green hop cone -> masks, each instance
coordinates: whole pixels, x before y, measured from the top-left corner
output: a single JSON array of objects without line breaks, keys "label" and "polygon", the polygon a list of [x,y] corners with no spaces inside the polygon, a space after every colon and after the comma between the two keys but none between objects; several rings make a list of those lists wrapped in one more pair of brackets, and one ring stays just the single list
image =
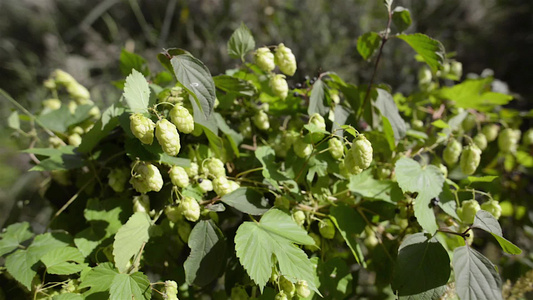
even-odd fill
[{"label": "green hop cone", "polygon": [[136,191],[143,194],[151,191],[159,192],[163,185],[163,180],[158,168],[150,163],[142,162],[135,166],[134,170],[134,174],[129,181],[132,185]]},{"label": "green hop cone", "polygon": [[211,180],[207,179],[202,179],[202,180],[198,185],[198,186],[204,194],[208,192],[213,191],[213,184]]},{"label": "green hop cone", "polygon": [[310,144],[305,143],[303,139],[300,139],[295,142],[294,141],[293,148],[295,153],[298,157],[305,158],[309,156],[313,151],[313,146]]},{"label": "green hop cone", "polygon": [[168,205],[170,206],[166,206],[164,212],[167,217],[170,221],[174,223],[178,223],[182,218],[181,210],[177,207],[179,206],[172,205]]},{"label": "green hop cone", "polygon": [[138,138],[142,143],[147,144],[152,144],[154,135],[154,131],[155,125],[153,121],[146,117],[141,114],[132,114],[130,117],[130,128],[134,136]]},{"label": "green hop cone", "polygon": [[287,82],[285,79],[285,75],[280,74],[276,74],[276,75],[271,76],[269,83],[270,87],[276,96],[283,100],[287,97],[289,89]]},{"label": "green hop cone", "polygon": [[124,191],[125,189],[125,185],[128,180],[130,173],[129,169],[123,168],[117,168],[111,170],[108,176],[108,183],[109,185],[115,192],[120,193]]},{"label": "green hop cone", "polygon": [[473,175],[478,166],[479,165],[482,151],[475,145],[471,145],[466,147],[463,149],[460,160],[460,165],[462,172],[466,175]]},{"label": "green hop cone", "polygon": [[533,145],[533,128],[530,128],[525,132],[523,136],[522,141],[525,146],[528,146]]},{"label": "green hop cone", "polygon": [[189,184],[189,177],[185,169],[181,167],[177,166],[172,166],[170,169],[169,174],[172,184],[178,187],[184,188],[188,186]]},{"label": "green hop cone", "polygon": [[385,166],[381,165],[382,166],[377,166],[376,171],[376,176],[377,178],[382,180],[387,179],[390,177],[391,173],[391,169]]},{"label": "green hop cone", "polygon": [[175,125],[165,119],[162,119],[157,122],[155,131],[156,137],[164,152],[171,156],[176,156],[179,152],[181,147],[179,134]]},{"label": "green hop cone", "polygon": [[450,69],[450,74],[451,74],[458,77],[459,78],[461,78],[463,72],[462,63],[457,61],[453,61],[451,64]]},{"label": "green hop cone", "polygon": [[284,291],[279,291],[279,293],[275,296],[274,300],[287,300],[289,299],[287,295],[286,295]]},{"label": "green hop cone", "polygon": [[199,218],[200,214],[200,206],[197,201],[197,200],[191,197],[185,196],[181,201],[179,207],[179,209],[184,217],[188,220],[192,222],[196,222]]},{"label": "green hop cone", "polygon": [[437,167],[440,169],[444,176],[446,178],[448,174],[448,168],[443,164],[439,163],[438,165],[437,163]]},{"label": "green hop cone", "polygon": [[446,147],[443,152],[443,160],[444,160],[446,164],[450,166],[456,164],[459,159],[462,150],[462,146],[457,140],[453,139],[448,142],[448,143]]},{"label": "green hop cone", "polygon": [[279,68],[281,72],[289,76],[293,76],[297,68],[296,60],[294,55],[291,49],[287,47],[281,42],[277,47],[275,52],[274,59],[275,63]]},{"label": "green hop cone", "polygon": [[275,197],[274,206],[282,210],[289,210],[290,206],[290,201],[284,196],[277,196],[276,199]]},{"label": "green hop cone", "polygon": [[78,133],[74,133],[68,136],[68,144],[72,146],[77,147],[81,144],[82,140],[82,137]]},{"label": "green hop cone", "polygon": [[461,125],[464,131],[468,131],[472,129],[476,126],[477,123],[476,116],[472,114],[468,114],[463,121]]},{"label": "green hop cone", "polygon": [[501,215],[502,211],[502,209],[498,201],[494,200],[490,200],[480,205],[481,209],[486,211],[490,213],[495,217],[493,218],[499,219]]},{"label": "green hop cone", "polygon": [[59,69],[56,69],[52,74],[51,76],[54,78],[56,83],[63,85],[69,85],[69,84],[77,82],[71,75],[64,71]]},{"label": "green hop cone", "polygon": [[340,166],[341,174],[341,175],[347,178],[351,175],[356,175],[362,173],[363,169],[358,166],[355,161],[355,159],[353,154],[349,149],[345,157],[343,163],[342,161]]},{"label": "green hop cone", "polygon": [[52,99],[47,99],[43,101],[42,100],[43,107],[51,111],[59,109],[61,106],[61,102],[59,99],[51,98]]},{"label": "green hop cone", "polygon": [[164,295],[165,299],[170,299],[177,300],[178,288],[177,283],[174,281],[169,280],[165,281],[164,291]]},{"label": "green hop cone", "polygon": [[264,111],[260,110],[253,116],[252,120],[258,129],[264,131],[269,129],[270,127],[269,119],[267,114]]},{"label": "green hop cone", "polygon": [[292,216],[293,220],[300,226],[303,226],[305,222],[306,218],[305,213],[302,211],[298,210],[294,212],[293,211]]},{"label": "green hop cone", "polygon": [[187,134],[193,132],[195,125],[194,118],[190,113],[188,109],[180,105],[175,105],[169,113],[172,123],[177,127],[178,131]]},{"label": "green hop cone", "polygon": [[235,286],[237,287],[233,287],[231,291],[231,295],[230,299],[235,300],[248,300],[249,298],[249,296],[244,287],[240,286]]},{"label": "green hop cone", "polygon": [[294,295],[296,291],[296,289],[294,283],[293,283],[284,276],[281,276],[280,279],[279,284],[281,291],[282,291],[288,296],[292,298]]},{"label": "green hop cone", "polygon": [[345,158],[345,165],[349,172],[353,174],[358,174],[369,167],[373,159],[373,149],[371,143],[363,135],[359,135],[353,142],[352,145]]},{"label": "green hop cone", "polygon": [[427,67],[421,67],[423,68],[419,69],[418,75],[419,85],[424,86],[425,86],[429,85],[432,81],[432,75],[431,70]]},{"label": "green hop cone", "polygon": [[229,180],[225,177],[216,177],[212,182],[215,193],[221,197],[231,192],[231,188]]},{"label": "green hop cone", "polygon": [[206,175],[206,176],[210,175],[216,177],[225,177],[226,175],[226,171],[224,167],[224,164],[220,159],[216,158],[208,158],[203,161],[202,166],[202,173]]},{"label": "green hop cone", "polygon": [[72,97],[79,101],[87,100],[90,99],[90,94],[87,88],[76,82],[72,82],[72,83],[66,85],[67,91]]},{"label": "green hop cone", "polygon": [[488,142],[486,136],[482,133],[478,133],[473,139],[474,144],[481,150],[485,150],[487,146]]},{"label": "green hop cone", "polygon": [[141,195],[137,196],[133,196],[133,212],[142,212],[149,213],[150,209],[150,200],[148,196],[149,195]]},{"label": "green hop cone", "polygon": [[196,177],[198,175],[199,167],[197,163],[193,162],[191,162],[190,166],[184,169],[189,177],[192,178]]},{"label": "green hop cone", "polygon": [[58,148],[65,144],[64,143],[62,139],[57,136],[50,136],[48,140],[50,146],[54,147],[52,148]]},{"label": "green hop cone", "polygon": [[319,222],[319,231],[322,236],[327,239],[333,239],[335,235],[335,228],[331,220],[329,219],[324,219]]},{"label": "green hop cone", "polygon": [[500,127],[496,124],[487,124],[482,128],[482,132],[485,136],[488,142],[491,142],[495,140],[498,136],[499,131]]},{"label": "green hop cone", "polygon": [[462,206],[456,210],[458,215],[464,223],[471,224],[474,222],[475,216],[477,212],[481,209],[479,203],[474,199],[472,200],[467,200],[462,202]]},{"label": "green hop cone", "polygon": [[299,138],[300,140],[300,134],[297,132],[293,130],[286,130],[288,131],[284,132],[283,138],[285,142],[286,146],[290,148]]},{"label": "green hop cone", "polygon": [[307,281],[303,280],[298,280],[296,284],[296,292],[298,296],[302,298],[306,298],[310,296],[311,292],[308,286],[308,285]]},{"label": "green hop cone", "polygon": [[268,47],[262,47],[260,48],[259,48],[255,51],[254,56],[255,64],[262,70],[266,72],[270,72],[275,68],[274,55]]},{"label": "green hop cone", "polygon": [[516,152],[519,140],[521,135],[521,131],[517,129],[507,128],[503,130],[499,133],[498,140],[498,145],[501,152],[506,153],[512,153]]}]

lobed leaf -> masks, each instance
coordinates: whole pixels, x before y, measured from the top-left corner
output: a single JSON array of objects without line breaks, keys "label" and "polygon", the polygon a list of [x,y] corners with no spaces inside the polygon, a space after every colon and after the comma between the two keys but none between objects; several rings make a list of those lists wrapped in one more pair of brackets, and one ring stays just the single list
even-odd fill
[{"label": "lobed leaf", "polygon": [[127,272],[130,260],[133,256],[138,255],[140,250],[149,239],[149,229],[151,225],[150,217],[145,212],[137,212],[131,216],[127,222],[120,228],[115,236],[113,246],[113,254],[116,266],[121,273]]}]

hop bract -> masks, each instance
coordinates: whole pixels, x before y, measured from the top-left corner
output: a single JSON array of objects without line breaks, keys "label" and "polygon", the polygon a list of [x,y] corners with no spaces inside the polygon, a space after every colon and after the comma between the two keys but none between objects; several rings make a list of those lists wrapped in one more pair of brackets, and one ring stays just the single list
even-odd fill
[{"label": "hop bract", "polygon": [[270,50],[268,47],[262,47],[257,49],[254,56],[256,66],[257,65],[261,69],[266,72],[270,72],[275,68],[274,55]]},{"label": "hop bract", "polygon": [[466,175],[473,175],[478,166],[479,165],[482,151],[476,146],[476,145],[466,146],[461,155],[460,164],[460,165],[462,172]]},{"label": "hop bract", "polygon": [[146,193],[152,191],[160,191],[163,185],[163,180],[158,168],[150,163],[142,162],[135,166],[134,171],[134,175],[131,177],[130,182],[134,188],[136,190],[140,193]]},{"label": "hop bract", "polygon": [[165,119],[162,119],[157,122],[156,127],[156,137],[164,152],[171,156],[176,156],[179,152],[181,147],[180,142],[180,138],[175,125]]},{"label": "hop bract", "polygon": [[503,130],[502,130],[498,137],[498,145],[501,152],[506,153],[512,153],[516,152],[519,140],[521,135],[521,131],[517,129],[507,128]]},{"label": "hop bract", "polygon": [[296,61],[295,57],[290,48],[288,48],[281,42],[276,49],[275,54],[275,63],[283,73],[289,76],[293,76],[297,68]]},{"label": "hop bract", "polygon": [[169,114],[172,122],[177,128],[181,132],[187,134],[193,132],[195,125],[193,116],[190,113],[188,109],[180,105],[175,105]]},{"label": "hop bract", "polygon": [[453,139],[448,142],[448,143],[446,147],[443,152],[443,159],[446,163],[448,165],[454,165],[458,160],[462,150],[462,146],[457,140]]},{"label": "hop bract", "polygon": [[179,187],[184,188],[188,186],[189,184],[189,177],[185,169],[181,167],[177,166],[172,166],[170,169],[169,174],[172,184]]},{"label": "hop bract", "polygon": [[155,123],[141,114],[132,114],[130,117],[130,128],[134,136],[138,138],[142,143],[147,144],[152,144],[153,140],[154,134]]},{"label": "hop bract", "polygon": [[283,100],[287,97],[289,89],[284,75],[280,74],[276,74],[271,77],[269,83],[270,86],[275,95],[282,99]]},{"label": "hop bract", "polygon": [[181,201],[180,206],[179,204],[179,209],[184,217],[188,220],[192,222],[196,222],[199,218],[200,214],[200,206],[197,201],[197,200],[191,197],[185,196]]}]

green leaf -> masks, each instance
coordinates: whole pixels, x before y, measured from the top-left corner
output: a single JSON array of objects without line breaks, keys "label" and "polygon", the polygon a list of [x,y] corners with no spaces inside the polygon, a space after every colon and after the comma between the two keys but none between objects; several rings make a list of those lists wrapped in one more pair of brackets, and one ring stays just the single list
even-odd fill
[{"label": "green leaf", "polygon": [[377,50],[381,43],[381,37],[378,33],[374,32],[367,32],[359,37],[357,41],[357,50],[362,57],[366,60],[371,57],[376,50]]},{"label": "green leaf", "polygon": [[43,115],[38,116],[37,119],[43,126],[53,131],[60,132],[66,132],[69,126],[80,123],[90,117],[89,112],[93,107],[93,105],[80,105],[76,107],[74,114],[71,114],[69,109],[67,105],[62,105],[59,109],[55,110]]},{"label": "green leaf", "polygon": [[315,285],[315,273],[312,265],[304,251],[294,245],[294,243],[309,245],[314,245],[314,240],[308,236],[306,231],[297,225],[290,216],[277,209],[273,209],[265,213],[259,222],[245,222],[239,226],[235,238],[235,243],[236,255],[252,280],[258,285],[262,291],[271,275],[273,265],[272,256],[274,255],[279,263],[280,270],[283,275],[293,282],[297,280],[306,280],[313,291],[318,292]]},{"label": "green leaf", "polygon": [[56,249],[49,252],[42,257],[41,260],[47,268],[47,273],[61,275],[67,275],[79,272],[84,269],[88,265],[83,263],[84,261],[84,257],[81,252],[77,249],[73,247],[64,247]]},{"label": "green leaf", "polygon": [[389,202],[392,202],[391,198],[391,194],[394,187],[399,188],[392,181],[388,180],[378,180],[374,179],[371,169],[368,169],[357,175],[350,175],[349,181],[348,188],[353,192],[367,199],[381,200]]},{"label": "green leaf", "polygon": [[101,118],[96,122],[91,130],[84,135],[81,143],[78,148],[78,152],[83,153],[90,153],[99,142],[106,137],[109,136],[110,132],[119,125],[119,116],[124,113],[125,109],[117,104],[113,104],[105,110],[102,114]]},{"label": "green leaf", "polygon": [[468,178],[467,178],[470,183],[479,182],[491,182],[498,178],[498,176],[484,176],[478,177],[472,176],[468,176]]},{"label": "green leaf", "polygon": [[251,188],[245,187],[241,187],[236,190],[228,194],[224,195],[221,199],[222,202],[242,212],[253,215],[261,215],[268,211],[270,207],[266,198],[262,194],[255,190]]},{"label": "green leaf", "polygon": [[381,114],[387,118],[394,131],[394,139],[398,140],[404,137],[406,132],[406,125],[403,119],[399,113],[398,107],[396,105],[391,94],[385,90],[378,88],[377,91],[377,97],[374,102],[374,106],[381,112]]},{"label": "green leaf", "polygon": [[7,123],[9,127],[16,130],[20,129],[20,120],[19,116],[18,111],[13,111],[9,116],[7,119]]},{"label": "green leaf", "polygon": [[444,128],[448,128],[450,127],[447,123],[440,119],[438,120],[437,120],[431,123],[434,127],[441,128],[441,129]]},{"label": "green leaf", "polygon": [[432,70],[435,73],[441,66],[444,60],[445,55],[445,51],[443,45],[438,41],[431,38],[426,35],[418,33],[413,34],[404,34],[395,36],[403,40],[410,45],[412,49],[416,51],[424,60]]},{"label": "green leaf", "polygon": [[116,266],[121,273],[127,272],[130,260],[133,256],[138,255],[140,250],[149,239],[149,229],[151,225],[150,217],[145,212],[135,212],[129,219],[118,231],[115,237],[113,245],[113,254]]},{"label": "green leaf", "polygon": [[441,286],[418,294],[406,296],[401,296],[400,295],[399,300],[440,300],[442,295],[446,292],[446,286]]},{"label": "green leaf", "polygon": [[150,71],[148,67],[147,61],[142,57],[136,54],[129,52],[123,48],[120,55],[119,68],[123,76],[127,76],[135,69],[141,73],[145,76],[150,76]]},{"label": "green leaf", "polygon": [[188,240],[188,244],[191,249],[190,254],[184,264],[185,273],[187,284],[192,285],[205,286],[218,277],[220,271],[225,265],[225,259],[226,245],[224,237],[220,229],[216,226],[212,220],[200,220],[194,227],[191,232]]},{"label": "green leaf", "polygon": [[137,158],[144,161],[153,161],[161,164],[163,163],[171,166],[175,165],[183,167],[190,167],[190,161],[189,159],[171,156],[165,153],[162,149],[158,142],[151,145],[142,144],[137,138],[128,138],[125,142],[125,147],[126,153],[133,161]]},{"label": "green leaf", "polygon": [[357,262],[366,268],[366,264],[360,247],[356,239],[364,230],[366,223],[361,215],[352,208],[345,204],[339,202],[339,205],[330,207],[330,217],[349,247]]},{"label": "green leaf", "polygon": [[414,207],[415,215],[422,228],[432,234],[438,229],[434,213],[430,205],[431,199],[436,198],[441,193],[445,179],[439,168],[433,165],[429,165],[422,167],[419,163],[412,159],[403,157],[396,162],[395,169],[398,183],[403,192],[418,192]]},{"label": "green leaf", "polygon": [[115,276],[119,274],[117,270],[113,267],[112,263],[107,262],[98,265],[88,272],[87,275],[81,278],[81,283],[79,287],[81,289],[90,287],[90,289],[82,294],[86,297],[90,295],[95,293],[104,292],[108,291]]},{"label": "green leaf", "polygon": [[411,15],[408,9],[405,8],[400,6],[398,6],[393,10],[392,19],[392,20],[394,24],[397,28],[399,32],[402,32],[409,28],[412,23]]},{"label": "green leaf", "polygon": [[443,185],[443,189],[441,193],[438,198],[439,200],[438,204],[439,206],[443,211],[457,220],[461,220],[458,216],[456,211],[457,205],[455,196],[451,190],[449,185],[446,181]]},{"label": "green leaf", "polygon": [[67,293],[63,294],[56,295],[51,299],[54,300],[81,300],[85,299],[81,296],[83,295],[72,293]]},{"label": "green leaf", "polygon": [[201,61],[189,54],[183,54],[172,57],[170,61],[177,79],[194,99],[206,118],[209,118],[213,110],[216,98],[215,85],[209,70]]},{"label": "green leaf", "polygon": [[412,235],[407,236],[398,249],[398,255],[396,261],[392,285],[393,290],[397,290],[400,296],[414,295],[446,285],[450,276],[451,271],[450,266],[450,260],[447,252],[444,247],[440,244],[436,238],[429,239],[422,233],[417,233]]},{"label": "green leaf", "polygon": [[334,257],[325,262],[319,261],[318,268],[318,272],[320,280],[320,289],[328,299],[347,299],[353,292],[353,276],[349,266],[346,263],[346,261],[339,257]]},{"label": "green leaf", "polygon": [[133,300],[150,299],[151,297],[151,293],[150,282],[147,276],[140,272],[138,272],[131,274],[116,274],[111,283],[109,290],[110,295],[110,299],[135,299]]},{"label": "green leaf", "polygon": [[309,115],[314,115],[312,114],[317,113],[322,116],[326,115],[328,111],[328,107],[324,103],[327,91],[327,87],[321,79],[318,79],[313,85],[310,96],[308,110],[307,110]]},{"label": "green leaf", "polygon": [[471,227],[483,230],[490,233],[498,242],[502,248],[506,253],[513,254],[518,254],[523,253],[521,249],[509,241],[504,238],[502,230],[498,221],[492,214],[488,212],[483,210],[479,210],[476,214],[473,225]]},{"label": "green leaf", "polygon": [[231,36],[227,44],[228,54],[233,58],[239,58],[244,61],[244,57],[247,53],[255,48],[255,41],[251,32],[247,26],[243,23],[241,23],[240,27],[235,30]]},{"label": "green leaf", "polygon": [[15,223],[7,227],[3,233],[0,236],[2,238],[0,241],[0,256],[8,253],[16,249],[19,245],[21,243],[33,237],[33,233],[30,230],[30,224],[27,222],[21,222],[19,223]]},{"label": "green leaf", "polygon": [[256,158],[260,161],[263,166],[262,174],[265,179],[276,188],[280,188],[278,182],[290,180],[286,175],[279,171],[280,167],[278,163],[275,162],[275,151],[271,147],[265,146],[261,146],[256,149],[255,154]]},{"label": "green leaf", "polygon": [[133,68],[132,72],[126,79],[123,95],[125,99],[128,106],[133,113],[141,113],[146,112],[150,104],[150,89],[147,81],[144,76],[139,72]]},{"label": "green leaf", "polygon": [[505,105],[514,98],[510,95],[503,94],[490,91],[487,91],[491,83],[490,79],[485,78],[483,79],[472,79],[466,80],[459,84],[449,87],[444,87],[440,90],[439,95],[441,97],[453,101],[457,107],[477,109],[478,110],[488,112],[492,112],[495,106]]},{"label": "green leaf", "polygon": [[483,255],[474,249],[468,246],[463,246],[455,249],[453,255],[453,266],[455,273],[456,292],[460,299],[478,300],[487,299],[502,299],[501,280],[499,275],[494,265]]},{"label": "green leaf", "polygon": [[226,137],[229,141],[231,145],[232,149],[238,158],[240,154],[238,146],[242,143],[243,139],[242,135],[231,128],[228,125],[224,119],[219,113],[214,114],[217,126],[225,135]]},{"label": "green leaf", "polygon": [[257,94],[257,90],[255,86],[249,81],[227,75],[220,75],[212,77],[216,87],[224,92],[234,94],[240,96],[246,96],[251,97]]},{"label": "green leaf", "polygon": [[56,149],[54,148],[33,148],[24,150],[21,152],[32,153],[38,155],[44,156],[48,156],[49,158],[41,160],[39,164],[30,169],[30,171],[40,171],[61,170],[65,170],[78,168],[83,166],[84,162],[82,158],[74,151],[75,147],[71,146],[62,146]]}]

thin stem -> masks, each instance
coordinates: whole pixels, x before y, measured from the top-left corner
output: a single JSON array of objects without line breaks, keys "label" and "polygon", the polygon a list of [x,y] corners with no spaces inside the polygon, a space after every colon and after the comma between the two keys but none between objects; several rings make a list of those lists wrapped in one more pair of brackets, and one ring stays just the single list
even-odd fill
[{"label": "thin stem", "polygon": [[75,201],[84,189],[88,187],[94,180],[94,178],[92,178],[83,186],[79,189],[77,193],[72,196],[55,214],[48,224],[45,231],[46,231],[55,219]]}]

